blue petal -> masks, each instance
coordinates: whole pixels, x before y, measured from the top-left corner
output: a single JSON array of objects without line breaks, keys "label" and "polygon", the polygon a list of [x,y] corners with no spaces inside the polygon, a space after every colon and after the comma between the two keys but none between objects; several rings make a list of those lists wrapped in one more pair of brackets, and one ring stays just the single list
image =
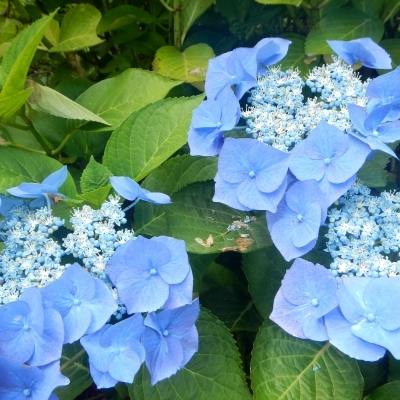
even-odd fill
[{"label": "blue petal", "polygon": [[[118,247],[109,260],[106,267],[107,273],[111,281],[115,286],[118,275],[124,270],[129,267],[126,260],[129,260],[129,257],[125,256],[128,254],[135,254],[138,250],[134,240],[132,239]],[[137,237],[141,239],[141,236]]]},{"label": "blue petal", "polygon": [[236,193],[237,187],[241,184],[239,183],[233,184],[229,183],[222,179],[218,172],[214,179],[215,183],[215,193],[213,199],[214,202],[219,202],[227,205],[235,209],[245,211],[249,211],[252,209],[240,203],[237,197]]},{"label": "blue petal", "polygon": [[0,212],[4,217],[13,207],[17,206],[17,207],[21,206],[25,204],[25,201],[20,199],[15,199],[11,197],[3,195],[0,194]]},{"label": "blue petal", "polygon": [[345,319],[339,308],[335,308],[324,317],[326,327],[330,343],[349,356],[356,359],[366,361],[375,361],[383,357],[386,353],[386,349],[382,347],[365,341],[354,335],[351,331],[352,324]]},{"label": "blue petal", "polygon": [[325,197],[327,208],[331,205],[338,199],[348,191],[356,179],[356,174],[355,174],[346,181],[342,183],[336,184],[332,183],[325,177],[318,181],[318,184],[321,190]]},{"label": "blue petal", "polygon": [[307,211],[303,216],[302,222],[294,223],[294,233],[292,237],[292,242],[294,246],[299,248],[305,246],[313,240],[318,238],[319,226],[320,228],[322,211],[320,205],[316,203],[312,203],[309,207]]},{"label": "blue petal", "polygon": [[190,269],[187,276],[184,281],[178,284],[174,284],[169,286],[169,296],[162,308],[165,309],[170,309],[179,307],[183,306],[187,304],[191,304],[192,300],[193,292],[193,277],[192,270]]},{"label": "blue petal", "polygon": [[396,141],[400,139],[400,121],[396,121],[392,122],[386,123],[380,126],[377,130],[379,134],[378,138],[383,142],[386,143],[391,143]]},{"label": "blue petal", "polygon": [[62,168],[52,173],[42,181],[42,184],[52,186],[58,188],[66,181],[68,173],[67,166],[63,166]]},{"label": "blue petal", "polygon": [[366,129],[370,132],[371,132],[375,131],[378,127],[384,120],[385,118],[391,110],[392,106],[391,105],[387,105],[385,106],[379,107],[371,112],[367,117],[365,120],[364,125]]},{"label": "blue petal", "polygon": [[93,364],[89,362],[90,372],[91,376],[98,389],[105,389],[113,387],[118,383],[118,381],[111,377],[111,375],[107,372],[102,372],[95,368]]},{"label": "blue petal", "polygon": [[223,132],[217,128],[212,131],[208,129],[196,129],[190,128],[188,135],[188,142],[190,149],[190,154],[193,156],[214,156],[219,154],[224,143],[224,139]]},{"label": "blue petal", "polygon": [[266,67],[274,64],[280,61],[287,54],[289,45],[293,42],[288,40],[279,38],[264,38],[255,45],[255,48],[258,50],[256,60],[257,58],[258,68],[257,72],[260,74],[264,73],[266,71]]},{"label": "blue petal", "polygon": [[364,125],[364,123],[368,115],[366,111],[360,106],[351,103],[347,105],[347,106],[350,118],[354,128],[361,134],[365,136],[369,136],[369,132]]},{"label": "blue petal", "polygon": [[320,318],[316,319],[306,319],[303,324],[303,332],[307,339],[313,340],[316,341],[327,341],[328,337],[325,325],[324,320],[323,318]]},{"label": "blue petal", "polygon": [[153,192],[151,192],[145,189],[140,188],[139,194],[138,196],[141,200],[156,204],[167,204],[171,203],[171,200],[169,196],[163,193]]},{"label": "blue petal", "polygon": [[140,185],[128,177],[118,176],[114,176],[110,178],[110,182],[115,191],[121,196],[128,200],[133,201],[138,197],[140,190]]},{"label": "blue petal", "polygon": [[88,308],[80,306],[72,306],[69,310],[68,314],[63,317],[64,329],[64,343],[72,343],[81,338],[86,332],[90,324],[91,320],[91,312]]},{"label": "blue petal", "polygon": [[199,341],[198,332],[196,328],[197,327],[193,325],[189,330],[183,337],[181,340],[181,342],[184,354],[183,355],[183,359],[181,364],[181,368],[187,364],[194,354],[198,351]]}]

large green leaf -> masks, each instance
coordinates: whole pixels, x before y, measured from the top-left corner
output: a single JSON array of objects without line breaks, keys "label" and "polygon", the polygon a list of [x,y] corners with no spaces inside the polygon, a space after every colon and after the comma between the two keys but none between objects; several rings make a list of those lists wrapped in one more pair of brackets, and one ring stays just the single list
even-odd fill
[{"label": "large green leaf", "polygon": [[[43,155],[24,151],[7,147],[0,146],[0,193],[6,193],[7,189],[18,185],[23,182],[34,182],[39,183],[50,174],[63,166],[58,161]],[[76,188],[72,177],[68,176],[67,180],[60,188],[60,193],[64,193],[67,197],[76,198]]]},{"label": "large green leaf", "polygon": [[59,387],[55,392],[60,400],[73,400],[93,383],[89,370],[89,366],[87,353],[83,349],[78,341],[72,344],[63,345],[63,351],[61,359],[61,373],[70,379],[70,385],[63,387]]},{"label": "large green leaf", "polygon": [[[393,39],[389,39],[383,40],[378,44],[387,51],[391,57],[392,63],[392,69],[393,69],[397,68],[400,64],[400,39],[397,38]],[[379,69],[378,72],[380,74],[384,74],[391,71],[390,69]]]},{"label": "large green leaf", "polygon": [[96,209],[99,209],[104,202],[107,198],[111,189],[111,185],[105,185],[107,186],[100,187],[96,189],[82,193],[77,196],[78,199],[83,201],[88,202]]},{"label": "large green leaf", "polygon": [[45,86],[43,86],[33,81],[28,81],[29,86],[33,88],[33,92],[28,101],[32,108],[38,111],[48,113],[55,116],[64,118],[99,122],[106,125],[111,125],[90,111],[57,91]]},{"label": "large green leaf", "polygon": [[367,0],[351,0],[352,5],[356,8],[374,18],[379,18],[381,12],[383,7],[386,0],[373,0],[375,1]]},{"label": "large green leaf", "polygon": [[222,400],[240,400],[251,399],[245,382],[238,351],[230,333],[223,324],[206,310],[202,311],[196,324],[199,334],[199,350],[192,358],[187,365],[170,378],[162,381],[151,387],[149,373],[144,365],[136,376],[133,385],[129,385],[129,391],[131,399],[140,400],[205,400],[215,399]]},{"label": "large green leaf", "polygon": [[137,69],[129,69],[122,73],[116,77],[100,81],[91,87],[75,100],[76,102],[112,124],[114,129],[127,117],[133,112],[149,104],[157,101],[165,97],[170,90],[182,82],[167,79],[153,72]]},{"label": "large green leaf", "polygon": [[251,363],[251,370],[252,384],[255,400],[287,400],[298,399],[319,400],[323,399],[352,400],[359,400],[362,394],[363,379],[358,367],[356,360],[350,358],[339,351],[329,343],[312,341],[300,339],[290,336],[280,328],[266,321],[259,333],[254,344]]},{"label": "large green leaf", "polygon": [[96,162],[92,155],[88,164],[84,170],[81,177],[80,183],[81,189],[83,193],[89,192],[94,190],[100,188],[110,185],[109,177],[113,175],[106,167]]},{"label": "large green leaf", "polygon": [[383,187],[386,185],[387,177],[387,173],[384,169],[391,157],[386,153],[378,151],[374,157],[369,161],[365,162],[364,164],[358,172],[357,177],[361,180],[364,185],[371,187]]},{"label": "large green leaf", "polygon": [[127,25],[131,25],[136,24],[139,22],[150,24],[153,20],[152,16],[149,13],[142,9],[131,5],[120,5],[109,10],[103,15],[100,22],[97,27],[97,34],[101,34],[107,31],[114,30]]},{"label": "large green leaf", "polygon": [[379,42],[382,37],[384,28],[382,21],[376,18],[372,18],[368,15],[357,9],[353,8],[342,8],[329,14],[318,23],[315,29],[310,32],[306,40],[305,47],[305,53],[309,55],[328,54],[334,53],[325,40],[344,40],[346,41],[364,37],[369,37],[376,42]]},{"label": "large green leaf", "polygon": [[364,399],[365,400],[400,400],[400,381],[394,381],[384,385],[377,389]]},{"label": "large green leaf", "polygon": [[211,47],[206,44],[200,43],[187,48],[182,52],[181,52],[173,46],[165,46],[158,49],[153,62],[153,70],[161,75],[174,79],[190,82],[204,81],[206,72],[208,65],[208,61],[215,56],[215,55]]},{"label": "large green leaf", "polygon": [[176,152],[181,147],[185,144],[193,110],[201,103],[203,95],[195,97],[187,98],[169,98],[149,105],[131,114],[113,133],[106,147],[102,163],[116,176],[127,176],[137,181],[142,179]]},{"label": "large green leaf", "polygon": [[0,100],[16,94],[24,90],[25,86],[25,80],[32,60],[38,46],[55,13],[54,13],[49,16],[41,19],[35,22],[23,30],[14,40],[4,56],[0,69],[0,85],[2,88],[0,95]]},{"label": "large green leaf", "polygon": [[27,100],[32,93],[32,88],[29,88],[16,93],[12,95],[5,97],[0,97],[0,120],[5,121],[9,120],[23,105]]},{"label": "large green leaf", "polygon": [[89,4],[79,4],[67,12],[64,17],[61,26],[58,44],[50,49],[50,52],[68,52],[80,50],[96,45],[103,41],[96,35],[97,26],[101,18],[101,13],[93,6]]},{"label": "large green leaf", "polygon": [[198,254],[188,253],[189,259],[189,263],[191,267],[193,274],[194,281],[193,286],[193,292],[199,292],[202,284],[203,275],[207,269],[217,256],[216,254]]},{"label": "large green leaf", "polygon": [[283,258],[274,245],[259,251],[243,254],[242,266],[249,285],[249,291],[255,304],[263,317],[266,318],[271,314],[273,306],[273,302],[276,294],[281,285],[281,282],[286,271],[290,265]]},{"label": "large green leaf", "polygon": [[214,3],[214,0],[192,0],[187,3],[187,6],[183,10],[180,15],[181,28],[182,34],[181,39],[183,43],[186,35],[190,28],[194,23],[207,9],[209,7]]},{"label": "large green leaf", "polygon": [[[177,156],[167,161],[149,175],[141,185],[145,189],[155,192],[161,192],[171,196],[183,187],[191,183],[213,179],[217,171],[217,157],[195,157],[188,155],[182,156]],[[146,202],[140,202],[135,208],[135,219],[136,233],[156,236],[169,234],[165,213],[165,206],[156,205]]]},{"label": "large green leaf", "polygon": [[229,250],[243,252],[256,250],[270,245],[271,241],[266,225],[264,212],[255,213],[255,220],[244,227],[233,231],[228,231],[228,227],[235,221],[244,220],[249,213],[235,210],[223,204],[213,202],[214,186],[213,180],[201,183],[195,183],[187,186],[172,196],[172,203],[165,208],[167,222],[173,237],[185,240],[187,251],[195,253],[204,254],[224,252]]},{"label": "large green leaf", "polygon": [[371,362],[363,361],[358,360],[357,362],[364,381],[364,387],[363,396],[367,395],[388,381],[388,374],[389,370],[388,363],[388,357],[384,357],[379,360],[375,362]]}]

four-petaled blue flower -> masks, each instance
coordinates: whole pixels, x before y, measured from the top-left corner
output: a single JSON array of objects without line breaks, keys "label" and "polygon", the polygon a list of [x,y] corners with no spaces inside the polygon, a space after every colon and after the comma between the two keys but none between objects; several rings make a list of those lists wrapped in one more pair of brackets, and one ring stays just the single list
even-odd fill
[{"label": "four-petaled blue flower", "polygon": [[330,40],[326,40],[329,45],[341,59],[353,67],[358,61],[365,67],[377,69],[392,69],[390,56],[384,49],[369,38],[361,38],[349,41]]},{"label": "four-petaled blue flower", "polygon": [[164,310],[157,314],[153,313],[149,313],[144,322],[146,329],[142,337],[142,343],[146,351],[146,364],[149,370],[151,377],[151,384],[154,385],[159,381],[169,377],[174,374],[181,368],[186,365],[193,355],[198,349],[198,333],[195,324],[200,311],[198,298],[192,304],[170,310]]},{"label": "four-petaled blue flower", "polygon": [[338,303],[336,295],[337,287],[335,277],[326,268],[321,265],[312,263],[301,259],[296,259],[292,266],[286,273],[282,282],[282,285],[275,298],[272,314],[271,313],[270,318],[287,332],[295,337],[320,341],[328,340],[327,334],[323,319],[324,316],[337,306]]},{"label": "four-petaled blue flower", "polygon": [[284,194],[286,187],[286,177],[290,155],[253,139],[239,139],[227,138],[220,154],[218,162],[218,172],[215,178],[215,193],[213,200],[227,205],[239,210],[267,210],[275,213],[277,206]]},{"label": "four-petaled blue flower", "polygon": [[234,128],[240,119],[240,105],[229,86],[221,92],[217,101],[211,98],[203,102],[194,110],[191,124],[188,136],[188,141],[191,155],[213,156],[219,154],[224,141],[223,132]]},{"label": "four-petaled blue flower", "polygon": [[348,190],[355,180],[357,171],[360,169],[371,150],[369,146],[354,138],[353,136],[344,134],[341,130],[333,126],[322,120],[310,133],[306,140],[298,143],[291,152],[291,156],[289,168],[296,177],[300,181],[315,179],[318,183],[326,199],[327,206],[329,206]]},{"label": "four-petaled blue flower", "polygon": [[193,278],[190,267],[184,241],[164,236],[147,239],[139,235],[136,240],[132,240],[120,246],[110,259],[107,265],[107,271],[112,283],[116,286],[120,298],[127,308],[128,313],[145,312],[154,311],[161,308],[173,308],[192,303],[192,294]]},{"label": "four-petaled blue flower", "polygon": [[144,348],[140,342],[142,334],[144,330],[143,317],[139,313],[113,325],[106,324],[99,331],[81,338],[80,342],[87,352],[89,356],[90,371],[92,377],[98,388],[107,388],[115,386],[117,382],[132,383],[135,375],[145,359],[145,352]]},{"label": "four-petaled blue flower", "polygon": [[45,206],[47,202],[45,197],[49,198],[48,195],[64,198],[64,195],[58,192],[60,186],[64,183],[67,178],[67,166],[64,166],[59,170],[51,174],[42,181],[42,183],[22,183],[15,187],[11,188],[6,191],[12,195],[18,197],[32,199],[36,199],[29,203],[31,207],[41,207]]},{"label": "four-petaled blue flower", "polygon": [[4,357],[13,359],[21,363],[26,363],[32,366],[41,366],[60,359],[64,337],[64,330],[62,320],[60,315],[56,310],[51,308],[43,309],[41,293],[39,289],[33,288],[26,288],[17,301],[9,303],[0,307],[0,357]]},{"label": "four-petaled blue flower", "polygon": [[327,213],[327,209],[324,196],[315,180],[307,180],[309,181],[296,182],[290,187],[279,205],[276,213],[267,212],[267,217],[268,227],[273,241],[275,245],[287,261],[307,253],[315,246],[318,236],[319,228],[326,218]]},{"label": "four-petaled blue flower", "polygon": [[41,289],[43,302],[44,306],[48,308],[54,308],[60,313],[63,320],[65,334],[64,343],[71,343],[79,339],[85,334],[93,333],[100,329],[117,309],[117,305],[110,290],[102,280],[93,277],[78,264],[74,263],[64,271],[59,279]]},{"label": "four-petaled blue flower", "polygon": [[128,177],[114,176],[110,178],[111,184],[115,191],[121,196],[130,201],[141,200],[157,204],[168,204],[171,202],[169,196],[162,193],[153,193],[145,189],[142,189],[138,183]]}]

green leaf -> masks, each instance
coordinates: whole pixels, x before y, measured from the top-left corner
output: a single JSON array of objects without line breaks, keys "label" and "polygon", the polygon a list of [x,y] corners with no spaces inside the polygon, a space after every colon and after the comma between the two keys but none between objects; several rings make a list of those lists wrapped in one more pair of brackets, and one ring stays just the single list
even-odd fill
[{"label": "green leaf", "polygon": [[114,30],[124,26],[131,25],[135,24],[139,22],[149,24],[153,22],[153,18],[149,13],[142,9],[131,5],[121,5],[107,11],[102,17],[100,22],[97,27],[97,34],[101,34],[105,32]]},{"label": "green leaf", "polygon": [[[392,70],[397,68],[400,64],[400,39],[395,38],[397,39],[389,39],[383,40],[378,44],[387,51],[391,57],[392,63]],[[390,72],[391,70],[385,69],[381,69],[377,70],[379,74],[384,74]]]},{"label": "green leaf", "polygon": [[194,253],[205,254],[224,252],[229,250],[242,252],[251,251],[271,245],[271,240],[266,227],[265,216],[263,212],[255,213],[257,219],[246,225],[249,229],[243,228],[233,231],[228,231],[228,227],[235,221],[244,220],[249,213],[235,210],[223,204],[213,202],[214,186],[213,180],[202,183],[195,183],[187,186],[172,196],[172,203],[165,207],[167,222],[173,237],[185,240],[187,250]]},{"label": "green leaf", "polygon": [[111,185],[106,185],[108,186],[100,187],[98,188],[78,195],[77,198],[83,201],[91,203],[94,207],[94,208],[99,209],[104,202],[107,198],[111,189]]},{"label": "green leaf", "polygon": [[5,121],[9,120],[23,105],[27,100],[32,93],[32,88],[29,88],[16,93],[12,95],[5,97],[0,95],[0,120]]},{"label": "green leaf", "polygon": [[181,40],[183,44],[185,38],[187,33],[196,20],[214,3],[214,0],[191,0],[183,10],[180,15],[180,20],[182,33]]},{"label": "green leaf", "polygon": [[380,15],[383,7],[386,0],[376,0],[372,1],[368,0],[351,0],[353,7],[369,15],[370,17],[375,18],[379,18]]},{"label": "green leaf", "polygon": [[151,103],[153,103],[165,97],[170,90],[181,83],[162,77],[155,73],[138,69],[130,69],[113,78],[103,80],[90,87],[89,89],[76,99],[76,102],[113,125],[109,130],[114,129],[133,112]]},{"label": "green leaf", "polygon": [[231,330],[252,331],[257,332],[265,319],[260,314],[248,294],[231,287],[225,287],[210,290],[201,295],[202,306],[208,309],[223,322]]},{"label": "green leaf", "polygon": [[50,23],[44,35],[47,40],[49,41],[52,46],[56,46],[59,42],[60,30],[59,22],[53,19]]},{"label": "green leaf", "polygon": [[303,0],[255,0],[258,2],[263,4],[274,5],[286,4],[298,7],[301,5],[302,1]]},{"label": "green leaf", "polygon": [[113,133],[106,147],[102,163],[116,176],[127,176],[137,181],[142,179],[171,156],[186,143],[192,112],[201,102],[205,96],[186,98],[168,98],[149,105],[131,114]]},{"label": "green leaf", "polygon": [[364,396],[370,394],[371,392],[387,382],[388,369],[388,357],[384,357],[379,360],[375,362],[370,362],[357,360],[358,365],[364,381],[364,389],[363,394]]},{"label": "green leaf", "polygon": [[245,19],[249,9],[250,1],[248,0],[217,0],[216,7],[217,5],[218,10],[224,18],[226,18],[231,25],[238,22],[243,22]]},{"label": "green leaf", "polygon": [[80,183],[81,189],[83,193],[92,191],[99,188],[110,185],[109,177],[113,175],[106,167],[95,161],[92,155],[88,164],[84,170],[81,177]]},{"label": "green leaf", "polygon": [[[6,193],[7,189],[18,185],[23,182],[34,182],[39,183],[50,174],[60,169],[63,165],[53,159],[43,155],[24,151],[7,147],[0,146],[0,193]],[[77,196],[75,185],[71,176],[69,175],[65,183],[60,187],[59,191],[69,197],[74,198]]]},{"label": "green leaf", "polygon": [[381,17],[382,21],[385,23],[390,19],[399,11],[400,7],[400,0],[386,0],[384,8],[382,12]]},{"label": "green leaf", "polygon": [[173,46],[165,46],[158,49],[153,62],[153,70],[161,75],[174,79],[189,82],[193,82],[204,81],[206,72],[208,65],[208,61],[215,56],[215,55],[211,47],[206,44],[200,43],[186,48],[182,53]]},{"label": "green leaf", "polygon": [[400,400],[400,381],[394,381],[384,385],[377,389],[368,396],[363,399],[365,400]]},{"label": "green leaf", "polygon": [[213,262],[207,269],[204,274],[200,290],[200,293],[203,293],[207,291],[223,287],[230,287],[243,292],[246,292],[246,288],[241,281],[237,275],[231,270],[215,262]]},{"label": "green leaf", "polygon": [[285,36],[285,38],[291,41],[287,55],[283,59],[280,63],[282,71],[285,71],[291,68],[299,68],[301,76],[305,77],[312,68],[317,65],[316,60],[310,63],[304,51],[305,39],[293,38],[289,36]]},{"label": "green leaf", "polygon": [[386,185],[387,177],[387,173],[384,169],[387,164],[390,160],[390,156],[386,153],[378,151],[375,156],[371,160],[364,163],[364,164],[358,172],[357,177],[361,180],[363,184],[369,187],[383,187]]},{"label": "green leaf", "polygon": [[344,40],[346,41],[364,37],[369,37],[373,40],[378,43],[382,37],[384,28],[382,22],[376,18],[372,18],[358,9],[352,8],[342,8],[329,14],[318,23],[315,29],[312,30],[307,37],[305,45],[305,52],[307,55],[332,54],[333,52],[325,40]]},{"label": "green leaf", "polygon": [[240,357],[234,341],[227,328],[217,319],[205,310],[202,310],[196,325],[199,333],[199,348],[187,365],[170,378],[161,381],[154,386],[150,386],[150,378],[147,369],[143,365],[136,376],[133,384],[129,386],[130,399],[138,400],[209,400],[213,398],[220,400],[251,400],[244,378],[244,373],[241,368]]},{"label": "green leaf", "polygon": [[28,101],[32,108],[38,111],[48,113],[55,116],[64,118],[99,122],[106,125],[111,125],[90,111],[57,91],[29,80],[27,85],[33,88],[33,92]]},{"label": "green leaf", "polygon": [[269,321],[265,322],[259,333],[254,344],[251,363],[251,370],[252,384],[255,400],[284,400],[299,399],[318,400],[322,399],[353,400],[359,400],[362,394],[363,380],[356,361],[343,354],[329,343],[312,341],[300,339],[290,336],[277,326],[271,326]]},{"label": "green leaf", "polygon": [[58,44],[50,49],[50,52],[68,52],[80,50],[96,45],[103,41],[96,35],[96,28],[101,19],[101,13],[93,6],[89,4],[79,4],[67,12],[64,17],[61,26]]},{"label": "green leaf", "polygon": [[0,69],[0,85],[2,88],[0,95],[0,99],[2,99],[22,92],[25,88],[25,80],[32,60],[38,46],[55,13],[54,13],[49,16],[41,19],[35,22],[23,30],[19,34],[14,40],[4,56]]},{"label": "green leaf", "polygon": [[[171,196],[185,186],[191,183],[213,179],[217,171],[217,157],[202,157],[196,156],[184,155],[182,156],[177,156],[169,160],[149,174],[145,180],[141,185],[143,188],[153,192],[161,192]],[[139,202],[135,209],[135,219],[136,233],[154,236],[166,235],[170,234],[165,215],[165,206],[152,204],[147,202]]]},{"label": "green leaf", "polygon": [[61,373],[70,379],[70,384],[64,387],[60,387],[55,390],[56,395],[58,396],[59,400],[73,400],[93,383],[91,377],[89,370],[88,356],[78,341],[76,343],[64,345],[61,360]]},{"label": "green leaf", "polygon": [[192,269],[194,281],[193,288],[193,292],[199,292],[202,284],[203,275],[207,269],[217,256],[216,254],[208,254],[202,255],[198,254],[188,253],[189,259],[189,263]]},{"label": "green leaf", "polygon": [[396,381],[400,381],[400,360],[395,359],[390,353],[386,353],[388,354],[389,364],[389,370],[390,372],[388,376],[388,382]]},{"label": "green leaf", "polygon": [[249,283],[249,291],[256,306],[259,311],[264,318],[268,318],[272,311],[274,298],[280,286],[284,275],[290,264],[285,261],[274,245],[259,251],[243,254],[242,265],[244,272]]}]

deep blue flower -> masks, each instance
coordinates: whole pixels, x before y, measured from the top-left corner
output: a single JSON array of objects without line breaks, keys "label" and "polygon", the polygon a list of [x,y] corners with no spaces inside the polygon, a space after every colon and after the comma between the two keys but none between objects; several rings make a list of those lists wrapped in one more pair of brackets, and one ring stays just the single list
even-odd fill
[{"label": "deep blue flower", "polygon": [[114,325],[106,325],[93,334],[82,337],[80,341],[87,352],[89,356],[90,370],[92,377],[98,388],[106,388],[113,387],[118,382],[132,383],[135,375],[145,359],[145,351],[140,341],[144,329],[143,318],[140,313],[135,315],[120,322]]},{"label": "deep blue flower", "polygon": [[386,117],[387,120],[394,121],[400,117],[400,66],[395,69],[395,70],[380,76],[372,80],[367,87],[366,94],[369,100],[367,106],[367,111],[368,113],[380,107],[389,106],[391,110]]},{"label": "deep blue flower", "polygon": [[[256,67],[255,58],[258,50],[254,48],[239,48],[230,52],[225,53],[210,60],[209,63],[206,75],[205,90],[208,99],[217,99],[220,93],[226,88],[233,86],[236,87],[234,91],[237,98],[240,99],[246,91],[253,87],[257,84],[256,75]],[[254,60],[254,70],[250,71],[246,70],[246,60]]]},{"label": "deep blue flower", "polygon": [[129,313],[154,311],[163,307],[178,307],[182,305],[191,303],[193,279],[184,241],[164,236],[147,239],[139,235],[135,240],[130,241],[120,246],[110,259],[107,265],[107,271],[112,283],[116,286],[120,298],[126,306]]},{"label": "deep blue flower", "polygon": [[308,180],[294,183],[288,190],[278,206],[276,213],[267,212],[267,217],[268,227],[273,241],[275,245],[287,261],[307,253],[315,246],[318,236],[319,228],[326,218],[327,212],[324,195],[315,180]]},{"label": "deep blue flower", "polygon": [[51,174],[42,181],[42,183],[22,183],[16,187],[11,188],[7,190],[10,194],[14,196],[23,198],[36,199],[30,203],[30,207],[41,207],[46,205],[46,200],[45,196],[51,195],[64,198],[65,196],[58,192],[59,187],[64,183],[67,178],[67,166],[64,166],[59,170]]},{"label": "deep blue flower", "polygon": [[121,196],[128,200],[132,201],[140,199],[141,200],[157,204],[167,204],[171,202],[169,196],[162,193],[153,193],[145,189],[142,189],[138,183],[128,177],[114,176],[110,178],[111,184],[115,191]]},{"label": "deep blue flower", "polygon": [[290,155],[253,139],[239,139],[227,138],[221,151],[218,162],[218,173],[215,179],[216,185],[213,201],[223,203],[240,210],[266,210],[274,212],[286,189],[286,176]]},{"label": "deep blue flower", "polygon": [[41,289],[44,307],[56,309],[61,315],[63,320],[65,333],[64,343],[71,343],[79,339],[85,334],[93,333],[100,329],[117,309],[117,305],[109,288],[99,279],[93,277],[75,262],[64,271],[59,279]]},{"label": "deep blue flower", "polygon": [[54,399],[57,397],[53,397],[52,392],[56,387],[68,385],[69,379],[64,376],[60,373],[60,365],[59,361],[55,361],[44,366],[40,367],[31,367],[14,360],[0,357],[0,398],[3,400],[41,400]]},{"label": "deep blue flower", "polygon": [[221,92],[217,100],[209,99],[203,102],[194,110],[191,124],[188,136],[188,141],[190,148],[190,155],[214,156],[219,153],[224,141],[223,132],[228,131],[236,126],[240,118],[241,113],[239,103],[229,86]]},{"label": "deep blue flower", "polygon": [[323,341],[328,339],[323,319],[324,314],[325,315],[337,306],[337,300],[336,293],[337,287],[335,277],[324,266],[317,264],[315,265],[307,261],[300,259],[296,259],[292,266],[286,273],[282,282],[282,285],[275,298],[273,309],[270,319],[276,323],[287,332],[292,335],[299,338]]},{"label": "deep blue flower", "polygon": [[378,278],[358,277],[347,277],[341,279],[339,282],[338,296],[340,309],[347,321],[352,324],[351,331],[354,335],[367,342],[381,346],[389,350],[396,359],[400,359],[400,309],[398,306],[400,299],[400,278],[396,277],[382,277]]},{"label": "deep blue flower", "polygon": [[385,118],[390,110],[384,107],[381,107],[373,111],[369,115],[362,107],[352,104],[348,104],[349,113],[353,126],[358,132],[349,132],[351,134],[365,143],[367,143],[372,150],[380,150],[389,154],[394,157],[397,157],[393,150],[385,144],[394,142],[400,139],[400,121],[389,122],[382,124],[382,122]]},{"label": "deep blue flower", "polygon": [[341,58],[350,65],[353,66],[359,61],[362,65],[369,68],[382,69],[392,69],[390,56],[384,49],[369,38],[361,38],[349,41],[327,40],[329,45],[335,52]]},{"label": "deep blue flower", "polygon": [[383,357],[386,352],[385,348],[365,341],[354,335],[351,330],[352,325],[343,315],[339,307],[337,307],[327,314],[324,317],[325,324],[330,343],[339,349],[339,350],[353,358],[366,361],[375,361]]},{"label": "deep blue flower", "polygon": [[146,329],[142,337],[142,343],[146,351],[146,364],[149,370],[151,377],[151,384],[154,385],[159,381],[169,377],[174,374],[187,363],[198,349],[198,334],[195,324],[199,314],[199,302],[197,298],[192,304],[171,310],[164,310],[157,314],[153,313],[149,313],[144,322]]},{"label": "deep blue flower", "polygon": [[323,120],[310,133],[306,140],[299,142],[291,152],[291,156],[289,168],[298,180],[304,180],[315,179],[319,184],[321,189],[326,197],[327,205],[330,205],[346,192],[354,181],[356,173],[360,169],[371,150],[369,146],[356,139],[352,135],[347,135],[337,128],[330,125]]},{"label": "deep blue flower", "polygon": [[42,300],[40,290],[35,288],[26,288],[17,301],[9,303],[0,307],[0,357],[10,358],[22,363],[26,363],[32,366],[41,366],[60,359],[61,355],[64,336],[64,332],[62,320],[60,314],[55,310],[50,308],[43,310]]},{"label": "deep blue flower", "polygon": [[0,194],[0,214],[4,216],[6,216],[9,211],[14,207],[17,206],[21,206],[25,204],[25,200],[13,198],[13,197]]},{"label": "deep blue flower", "polygon": [[288,40],[279,38],[264,38],[258,42],[255,46],[257,50],[256,56],[257,68],[257,73],[260,74],[265,73],[267,67],[276,63],[280,61],[287,54],[289,45],[293,42]]}]

